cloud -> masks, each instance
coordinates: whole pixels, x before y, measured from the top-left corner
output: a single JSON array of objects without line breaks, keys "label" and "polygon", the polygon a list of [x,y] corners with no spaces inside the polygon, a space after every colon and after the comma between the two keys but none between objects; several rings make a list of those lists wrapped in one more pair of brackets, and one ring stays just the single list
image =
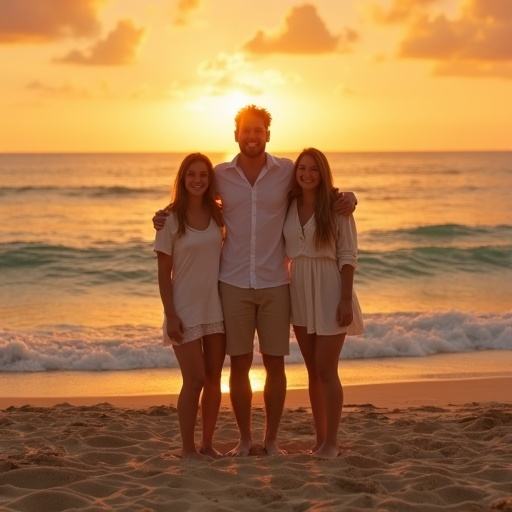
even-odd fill
[{"label": "cloud", "polygon": [[108,97],[111,92],[109,84],[105,82],[100,82],[93,86],[83,86],[70,82],[66,82],[58,86],[49,85],[39,80],[34,80],[26,86],[26,89],[34,92],[43,97],[62,97],[86,99]]},{"label": "cloud", "polygon": [[512,65],[512,0],[468,0],[458,18],[452,20],[443,15],[432,17],[425,15],[411,23],[406,36],[401,43],[399,49],[399,56],[405,58],[437,60],[436,75],[491,76],[510,78],[510,65]]},{"label": "cloud", "polygon": [[142,28],[136,28],[131,20],[121,20],[115,29],[109,33],[105,39],[99,41],[86,51],[74,50],[64,57],[54,60],[60,62],[84,65],[117,66],[128,65],[134,61],[138,48],[142,41],[145,30]]},{"label": "cloud", "polygon": [[97,10],[103,0],[0,0],[0,44],[40,43],[44,43],[64,37],[78,37],[96,35],[100,27]]},{"label": "cloud", "polygon": [[471,0],[468,5],[468,15],[483,19],[490,18],[505,21],[508,23],[512,23],[512,5],[510,0]]},{"label": "cloud", "polygon": [[399,23],[405,21],[415,16],[418,12],[422,12],[426,6],[437,1],[438,0],[393,0],[391,6],[387,9],[380,6],[376,6],[373,11],[375,20],[383,24]]},{"label": "cloud", "polygon": [[177,14],[174,20],[174,25],[183,25],[187,24],[190,13],[198,8],[201,4],[200,0],[178,0],[177,5]]},{"label": "cloud", "polygon": [[280,70],[270,69],[254,71],[252,62],[247,60],[242,51],[233,54],[221,53],[214,58],[203,62],[197,67],[197,73],[200,79],[201,85],[197,86],[197,80],[189,84],[175,84],[173,88],[173,94],[177,94],[178,89],[183,96],[185,90],[194,91],[200,90],[201,94],[208,97],[237,93],[251,97],[260,95],[267,91],[270,85],[276,87],[284,86],[290,83],[299,83],[302,79],[297,73],[284,73]]},{"label": "cloud", "polygon": [[307,4],[302,6],[292,8],[286,18],[284,26],[279,33],[267,33],[262,30],[258,31],[254,37],[243,46],[244,50],[257,54],[285,53],[290,54],[317,54],[333,52],[342,50],[346,51],[349,45],[358,38],[357,33],[347,28],[343,35],[335,36],[331,35],[318,15],[314,6]]},{"label": "cloud", "polygon": [[205,77],[217,79],[227,74],[230,74],[241,71],[248,68],[248,65],[242,53],[229,54],[222,52],[214,59],[201,62],[197,69],[199,75]]},{"label": "cloud", "polygon": [[495,77],[506,79],[512,79],[512,63],[473,62],[467,61],[468,62],[458,61],[453,62],[440,62],[436,64],[433,73],[437,76],[461,76],[470,78]]},{"label": "cloud", "polygon": [[246,61],[243,53],[228,54],[223,52],[218,55],[215,59],[201,62],[197,69],[197,73],[204,81],[206,89],[210,95],[216,95],[223,94],[227,90],[231,90],[234,88],[249,94],[261,94],[262,90],[256,82],[254,75],[251,70],[251,64]]}]

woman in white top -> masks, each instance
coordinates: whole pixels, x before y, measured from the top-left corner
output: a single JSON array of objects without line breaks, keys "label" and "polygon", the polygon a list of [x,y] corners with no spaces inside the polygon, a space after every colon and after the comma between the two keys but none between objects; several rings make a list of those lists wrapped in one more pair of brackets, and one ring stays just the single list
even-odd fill
[{"label": "woman in white top", "polygon": [[[189,155],[183,160],[175,180],[172,202],[168,207],[169,213],[164,228],[156,233],[154,249],[157,253],[159,290],[165,314],[163,329],[164,345],[172,345],[181,370],[183,382],[177,406],[182,442],[182,458],[201,458],[205,455],[221,456],[212,446],[214,432],[221,401],[221,376],[225,355],[225,341],[223,317],[218,290],[219,263],[224,231],[220,207],[215,200],[212,163],[204,154],[195,153]],[[202,439],[199,452],[196,447],[194,434],[201,393]]]},{"label": "woman in white top", "polygon": [[339,453],[337,438],[343,402],[343,391],[338,372],[338,362],[346,335],[362,334],[364,330],[362,315],[353,287],[354,270],[357,264],[357,234],[353,216],[336,215],[332,207],[333,178],[327,159],[323,153],[313,148],[306,148],[295,161],[295,179],[294,188],[290,195],[290,204],[283,230],[287,256],[290,260],[291,321],[308,372],[309,392],[316,433],[316,442],[310,453],[319,458],[336,458]]}]

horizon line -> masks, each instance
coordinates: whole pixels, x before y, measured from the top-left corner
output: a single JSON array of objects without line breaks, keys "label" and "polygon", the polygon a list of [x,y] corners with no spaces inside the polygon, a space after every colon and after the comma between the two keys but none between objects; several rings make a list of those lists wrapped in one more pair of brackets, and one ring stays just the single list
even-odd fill
[{"label": "horizon line", "polygon": [[[195,150],[73,150],[69,151],[51,150],[4,151],[0,150],[0,155],[46,154],[106,154],[187,154],[199,151]],[[325,153],[345,153],[349,154],[358,153],[422,153],[501,153],[512,152],[512,148],[506,149],[414,149],[400,150],[400,149],[386,150],[321,150]],[[266,151],[267,153],[274,154],[279,154],[300,153],[303,149]],[[227,150],[202,150],[199,152],[207,154],[218,154],[233,153],[233,151]]]}]

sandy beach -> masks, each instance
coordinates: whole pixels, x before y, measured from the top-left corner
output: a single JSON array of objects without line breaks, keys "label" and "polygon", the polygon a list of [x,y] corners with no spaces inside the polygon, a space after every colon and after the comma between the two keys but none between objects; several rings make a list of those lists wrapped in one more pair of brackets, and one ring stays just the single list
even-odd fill
[{"label": "sandy beach", "polygon": [[[251,457],[213,459],[203,463],[181,461],[179,454],[180,440],[174,396],[105,397],[0,399],[0,510],[32,512],[71,510],[94,511],[231,511],[248,510],[322,511],[341,510],[422,511],[445,510],[469,511],[512,510],[512,377],[426,382],[415,382],[345,386],[345,404],[340,434],[341,455],[334,461],[317,460],[303,453],[312,443],[314,433],[306,390],[292,390],[288,394],[280,435],[280,445],[288,454],[269,458],[261,450],[261,435],[264,421],[261,392],[255,394],[253,412],[255,444]],[[224,453],[236,443],[237,433],[228,397],[224,396],[216,437],[216,447]]]}]

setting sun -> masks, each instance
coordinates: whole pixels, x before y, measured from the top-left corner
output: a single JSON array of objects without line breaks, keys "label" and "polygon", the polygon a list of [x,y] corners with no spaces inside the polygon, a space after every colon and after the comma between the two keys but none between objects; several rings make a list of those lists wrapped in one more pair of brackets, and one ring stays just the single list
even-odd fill
[{"label": "setting sun", "polygon": [[197,99],[189,104],[190,110],[202,112],[207,111],[220,115],[225,116],[228,114],[232,114],[232,118],[240,108],[251,102],[252,99],[247,95],[239,91],[231,91],[215,96],[210,96],[206,95]]}]

